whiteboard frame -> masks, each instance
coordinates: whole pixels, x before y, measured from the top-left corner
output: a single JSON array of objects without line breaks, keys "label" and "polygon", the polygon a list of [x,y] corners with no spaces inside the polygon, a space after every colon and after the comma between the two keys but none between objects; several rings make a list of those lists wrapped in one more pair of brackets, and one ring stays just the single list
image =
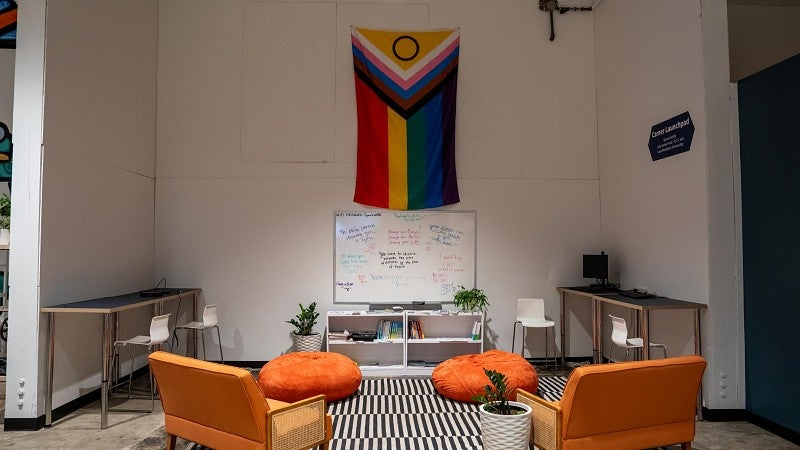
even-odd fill
[{"label": "whiteboard frame", "polygon": [[[477,255],[478,235],[477,210],[439,210],[435,209],[415,210],[401,210],[367,209],[358,210],[350,209],[335,209],[332,214],[333,248],[332,272],[333,276],[332,287],[333,292],[332,303],[340,305],[362,305],[377,304],[390,306],[395,305],[413,305],[412,300],[398,300],[397,302],[381,301],[372,302],[366,301],[337,301],[336,291],[337,240],[338,236],[336,231],[337,215],[349,213],[358,214],[363,214],[372,212],[389,213],[409,213],[432,214],[472,214],[474,235],[473,250],[473,266],[472,286],[464,286],[469,289],[477,287]],[[442,302],[429,302],[428,304],[452,304],[452,301]]]}]

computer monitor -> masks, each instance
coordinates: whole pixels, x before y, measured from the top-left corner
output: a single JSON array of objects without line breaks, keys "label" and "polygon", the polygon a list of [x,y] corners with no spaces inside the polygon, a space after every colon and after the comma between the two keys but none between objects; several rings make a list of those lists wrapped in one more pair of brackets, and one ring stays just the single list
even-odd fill
[{"label": "computer monitor", "polygon": [[607,284],[608,274],[608,256],[603,252],[599,255],[583,255],[583,278],[591,278],[595,279],[597,283],[604,285]]}]

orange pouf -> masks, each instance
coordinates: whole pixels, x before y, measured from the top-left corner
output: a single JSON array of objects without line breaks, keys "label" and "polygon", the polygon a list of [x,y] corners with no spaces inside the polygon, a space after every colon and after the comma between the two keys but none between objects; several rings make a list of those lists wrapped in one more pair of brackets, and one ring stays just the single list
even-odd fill
[{"label": "orange pouf", "polygon": [[342,354],[327,352],[296,352],[280,356],[266,363],[259,373],[258,382],[266,398],[274,399],[286,402],[293,402],[308,398],[315,395],[325,394],[328,402],[339,400],[351,396],[358,388],[362,379],[361,371],[355,362]]},{"label": "orange pouf", "polygon": [[472,397],[485,393],[484,386],[491,384],[483,369],[498,371],[506,376],[509,395],[509,399],[515,400],[515,389],[521,388],[534,394],[538,388],[538,374],[531,364],[520,355],[499,350],[490,350],[480,354],[463,355],[451,358],[437,365],[432,374],[432,381],[437,391],[445,397],[458,401],[475,403]]}]

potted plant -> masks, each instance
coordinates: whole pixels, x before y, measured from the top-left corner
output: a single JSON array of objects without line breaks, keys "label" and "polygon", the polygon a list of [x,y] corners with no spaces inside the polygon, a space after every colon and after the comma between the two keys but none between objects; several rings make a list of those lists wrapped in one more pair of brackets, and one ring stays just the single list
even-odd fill
[{"label": "potted plant", "polygon": [[3,193],[0,197],[0,245],[9,245],[10,229],[10,222],[11,200],[8,194]]},{"label": "potted plant", "polygon": [[487,297],[483,290],[477,288],[467,289],[462,285],[458,291],[454,295],[453,303],[464,311],[471,312],[478,311],[485,312],[489,304],[488,298]]},{"label": "potted plant", "polygon": [[531,430],[531,408],[523,403],[508,400],[508,394],[507,379],[505,375],[495,370],[483,369],[490,381],[491,385],[486,384],[484,395],[477,395],[472,399],[481,403],[480,409],[481,435],[484,450],[528,450]]},{"label": "potted plant", "polygon": [[293,325],[297,328],[293,333],[294,345],[295,351],[302,352],[307,352],[320,351],[322,342],[322,334],[313,331],[314,324],[316,326],[319,314],[316,310],[316,302],[311,302],[307,308],[299,303],[300,313],[295,316],[297,317],[286,322]]}]

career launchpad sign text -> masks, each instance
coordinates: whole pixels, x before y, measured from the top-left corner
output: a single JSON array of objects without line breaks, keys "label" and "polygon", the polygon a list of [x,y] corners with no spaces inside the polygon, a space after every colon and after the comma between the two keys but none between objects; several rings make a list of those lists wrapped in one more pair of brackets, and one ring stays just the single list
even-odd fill
[{"label": "career launchpad sign text", "polygon": [[648,147],[653,161],[661,159],[681,153],[689,151],[691,144],[695,128],[691,119],[688,111],[653,126],[651,129]]}]

